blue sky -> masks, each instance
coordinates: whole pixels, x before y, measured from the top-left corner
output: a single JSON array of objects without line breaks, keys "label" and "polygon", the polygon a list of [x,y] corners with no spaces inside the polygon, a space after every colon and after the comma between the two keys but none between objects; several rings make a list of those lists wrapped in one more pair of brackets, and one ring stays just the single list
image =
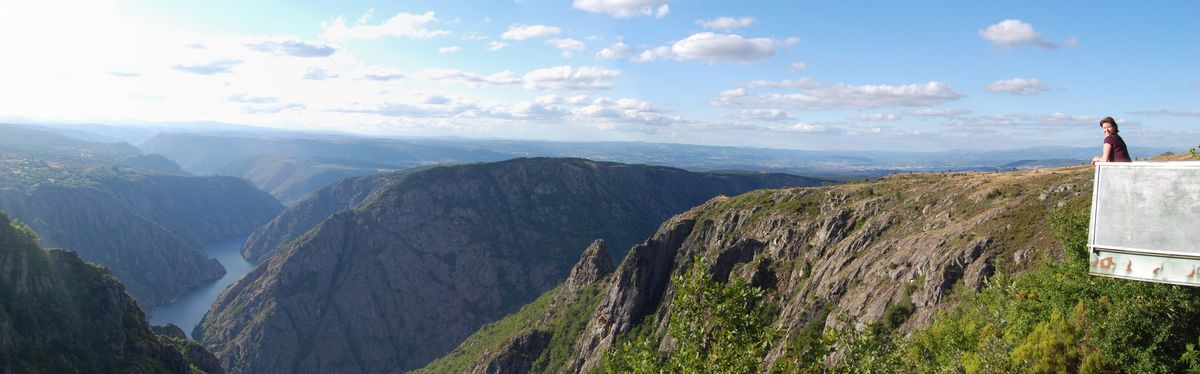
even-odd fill
[{"label": "blue sky", "polygon": [[292,1],[217,2],[174,1],[0,2],[0,41],[11,53],[0,61],[0,118],[79,122],[214,121],[303,130],[333,130],[378,135],[580,140],[619,140],[806,149],[881,149],[919,151],[958,148],[993,149],[1045,145],[1092,146],[1100,143],[1099,118],[1116,117],[1128,142],[1135,145],[1183,147],[1200,143],[1200,23],[1200,2],[868,2],[593,0],[298,2]]}]

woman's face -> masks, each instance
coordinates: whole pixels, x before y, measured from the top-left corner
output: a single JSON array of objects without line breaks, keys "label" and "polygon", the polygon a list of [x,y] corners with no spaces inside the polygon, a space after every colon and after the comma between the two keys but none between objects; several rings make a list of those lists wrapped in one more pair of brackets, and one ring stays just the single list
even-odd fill
[{"label": "woman's face", "polygon": [[1101,125],[1104,135],[1110,135],[1114,134],[1112,125],[1111,124],[1106,122]]}]

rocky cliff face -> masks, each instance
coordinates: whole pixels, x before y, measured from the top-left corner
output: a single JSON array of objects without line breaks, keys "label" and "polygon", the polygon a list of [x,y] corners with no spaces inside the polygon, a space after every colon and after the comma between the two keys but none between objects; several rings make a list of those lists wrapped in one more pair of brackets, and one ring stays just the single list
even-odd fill
[{"label": "rocky cliff face", "polygon": [[83,258],[109,267],[147,310],[172,301],[183,293],[225,274],[224,268],[215,260],[207,258],[200,245],[232,236],[248,233],[283,209],[276,200],[243,181],[224,177],[186,177],[137,175],[129,178],[111,178],[86,186],[61,186],[51,184],[22,189],[0,189],[0,207],[38,232],[45,244],[75,251]]},{"label": "rocky cliff face", "polygon": [[254,231],[248,238],[242,249],[242,254],[248,261],[257,262],[261,261],[282,245],[299,237],[335,213],[358,206],[373,192],[381,187],[404,177],[410,172],[398,172],[372,176],[346,178],[318,191],[312,195],[295,204],[263,226]]},{"label": "rocky cliff face", "polygon": [[[57,250],[44,251],[38,247],[36,236],[27,228],[11,224],[5,215],[0,214],[0,372],[17,373],[123,372],[132,373],[224,373],[221,369],[192,361],[172,344],[152,332],[142,312],[117,280],[104,269],[88,263],[72,252]],[[194,354],[200,356],[206,352],[199,346]]]},{"label": "rocky cliff face", "polygon": [[132,295],[148,308],[167,303],[179,295],[225,274],[224,268],[215,260],[207,258],[199,246],[185,241],[162,226],[139,215],[105,191],[88,187],[51,186],[38,187],[28,191],[10,189],[0,190],[0,207],[27,224],[41,236],[44,245],[72,250],[88,261],[104,264],[112,269],[113,274],[122,281]]},{"label": "rocky cliff face", "polygon": [[384,188],[356,209],[338,212],[298,239],[283,246],[266,261],[220,296],[200,326],[201,338],[233,372],[387,372],[417,368],[450,350],[483,323],[496,320],[564,280],[582,247],[599,237],[624,248],[648,234],[665,218],[718,194],[730,194],[782,184],[811,184],[819,181],[799,177],[701,174],[668,168],[601,163],[577,159],[522,159],[496,163],[433,168],[412,174]]},{"label": "rocky cliff face", "polygon": [[161,225],[185,240],[198,246],[250,233],[282,212],[284,208],[275,198],[243,179],[217,176],[201,177],[135,174],[121,178],[107,178],[100,181],[102,188],[110,192],[133,211]]},{"label": "rocky cliff face", "polygon": [[[873,182],[814,188],[757,191],[731,198],[719,197],[665,222],[649,240],[632,248],[614,274],[599,284],[602,292],[577,340],[566,344],[572,353],[560,366],[534,367],[531,372],[591,372],[602,365],[603,352],[629,331],[657,339],[662,350],[673,346],[666,333],[675,289],[670,277],[688,270],[697,255],[709,259],[709,273],[715,280],[743,279],[766,290],[767,301],[779,306],[773,325],[784,329],[766,360],[773,363],[782,354],[787,342],[811,322],[830,327],[839,325],[838,316],[845,313],[862,323],[877,322],[889,307],[907,301],[913,306],[899,327],[904,332],[929,324],[937,311],[950,306],[954,289],[977,290],[997,268],[1016,273],[1048,258],[1061,255],[1049,229],[1051,211],[1066,201],[1087,198],[1092,175],[1089,167],[1030,172],[997,174],[958,173],[948,174],[897,175]],[[489,356],[476,354],[480,359],[527,355],[529,344],[489,347]],[[562,327],[558,324],[525,323],[532,329],[549,330]],[[512,315],[496,324],[517,323]],[[546,349],[565,349],[552,343]]]}]

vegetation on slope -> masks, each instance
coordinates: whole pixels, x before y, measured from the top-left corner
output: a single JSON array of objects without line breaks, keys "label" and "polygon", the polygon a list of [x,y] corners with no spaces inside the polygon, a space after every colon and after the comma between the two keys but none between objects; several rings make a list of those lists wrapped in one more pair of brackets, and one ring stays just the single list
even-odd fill
[{"label": "vegetation on slope", "polygon": [[[1051,260],[1018,275],[1001,273],[993,276],[979,293],[958,290],[959,304],[937,315],[932,324],[905,334],[887,325],[896,323],[887,317],[874,324],[859,325],[844,315],[842,327],[819,333],[812,329],[784,343],[788,353],[773,364],[775,372],[956,372],[979,373],[1006,372],[1132,372],[1145,373],[1200,372],[1200,297],[1200,288],[1186,287],[1091,276],[1087,274],[1087,249],[1088,199],[1079,199],[1054,211],[1052,227],[1065,252],[1064,260]],[[697,277],[695,268],[686,276],[673,279],[679,290],[675,296],[669,329],[674,346],[660,353],[657,339],[647,339],[647,330],[636,330],[606,354],[607,370],[614,372],[753,372],[765,370],[765,347],[777,344],[780,333],[761,322],[763,306],[754,306],[762,292],[734,279],[724,285]],[[743,332],[731,336],[726,331]]]},{"label": "vegetation on slope", "polygon": [[556,305],[552,302],[561,294],[563,287],[559,286],[545,293],[532,303],[528,304],[518,311],[498,321],[485,325],[459,345],[454,351],[432,362],[414,373],[464,373],[469,371],[475,362],[489,352],[499,351],[506,341],[514,337],[542,330],[546,331],[550,334],[549,345],[535,358],[530,373],[555,373],[560,371],[568,359],[575,341],[581,333],[599,300],[602,283],[580,289],[578,302]]},{"label": "vegetation on slope", "polygon": [[0,279],[0,372],[89,373],[113,372],[174,373],[203,372],[180,352],[152,332],[141,311],[116,280],[106,269],[86,262],[73,253],[61,250],[44,251],[38,247],[38,239],[32,230],[0,213]]}]

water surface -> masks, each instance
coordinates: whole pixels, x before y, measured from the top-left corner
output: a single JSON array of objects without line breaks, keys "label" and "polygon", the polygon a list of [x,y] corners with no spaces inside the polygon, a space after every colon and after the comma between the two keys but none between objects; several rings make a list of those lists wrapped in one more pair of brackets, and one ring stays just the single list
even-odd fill
[{"label": "water surface", "polygon": [[243,259],[240,255],[240,251],[248,236],[241,236],[228,239],[205,246],[205,250],[208,256],[217,260],[226,268],[226,274],[219,279],[194,290],[182,296],[174,303],[162,306],[147,317],[151,324],[159,324],[172,323],[184,330],[187,335],[191,338],[193,328],[198,324],[213,302],[225,288],[245,275],[253,268],[253,264]]}]

